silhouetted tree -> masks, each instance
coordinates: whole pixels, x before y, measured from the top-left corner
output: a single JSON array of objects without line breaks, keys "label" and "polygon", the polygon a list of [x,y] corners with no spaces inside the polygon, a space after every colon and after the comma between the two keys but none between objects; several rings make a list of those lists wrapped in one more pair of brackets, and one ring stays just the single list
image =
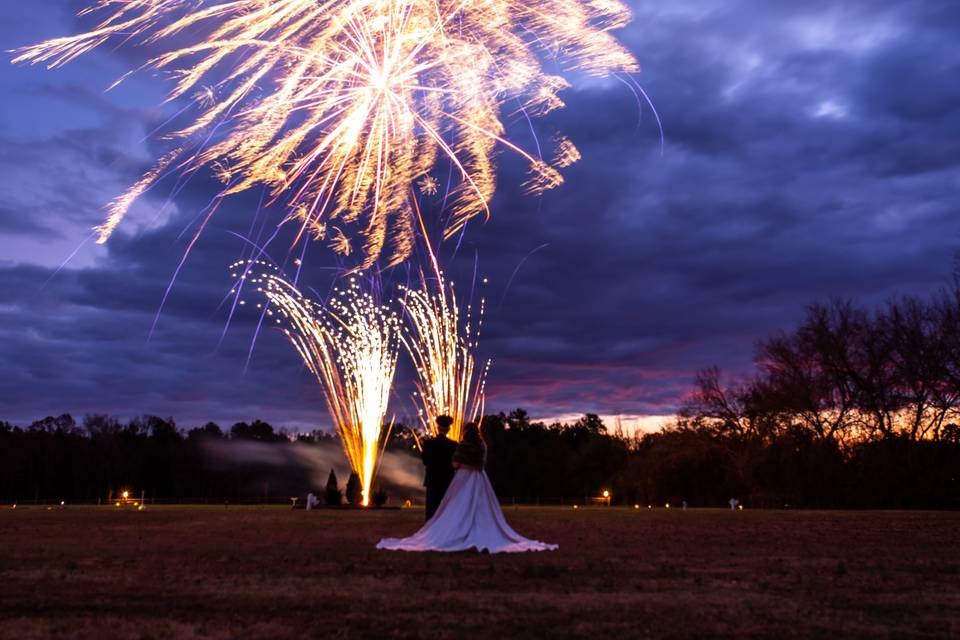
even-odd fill
[{"label": "silhouetted tree", "polygon": [[287,439],[283,435],[275,433],[273,427],[269,424],[260,420],[256,420],[252,423],[240,422],[235,424],[231,427],[230,436],[233,439],[254,440],[264,442],[274,442]]},{"label": "silhouetted tree", "polygon": [[856,395],[853,387],[836,367],[827,362],[827,355],[818,349],[819,337],[814,327],[803,325],[794,334],[781,334],[761,342],[758,347],[756,358],[761,376],[753,382],[748,392],[754,414],[765,416],[775,428],[789,427],[798,422],[810,430],[819,438],[830,441],[841,439],[849,432],[851,412],[856,408]]},{"label": "silhouetted tree", "polygon": [[166,444],[181,440],[182,437],[176,426],[175,422],[172,417],[165,420],[156,416],[147,416],[145,419],[150,436],[155,441]]},{"label": "silhouetted tree", "polygon": [[201,427],[190,429],[187,435],[189,439],[198,439],[203,438],[218,439],[223,437],[223,433],[219,425],[214,422],[208,422]]},{"label": "silhouetted tree", "polygon": [[362,490],[360,478],[356,473],[351,473],[348,479],[345,492],[345,496],[348,503],[352,505],[360,505],[362,501]]},{"label": "silhouetted tree", "polygon": [[48,416],[40,420],[35,421],[29,426],[29,430],[37,432],[68,434],[73,434],[77,432],[76,422],[70,414],[63,414],[56,417]]},{"label": "silhouetted tree", "polygon": [[83,426],[84,431],[91,437],[104,436],[102,437],[114,436],[122,431],[124,427],[122,423],[115,417],[109,416],[105,414],[91,414],[84,417]]},{"label": "silhouetted tree", "polygon": [[337,477],[334,470],[331,469],[325,488],[324,495],[325,504],[333,506],[339,506],[342,502],[342,491],[339,489]]},{"label": "silhouetted tree", "polygon": [[517,408],[508,415],[505,419],[506,424],[512,429],[519,430],[523,430],[531,426],[529,415],[523,408]]},{"label": "silhouetted tree", "polygon": [[736,436],[740,437],[756,433],[750,402],[750,389],[743,386],[725,387],[721,384],[720,368],[712,367],[697,372],[693,391],[685,401],[678,415],[678,419],[683,426],[709,430],[718,435]]}]

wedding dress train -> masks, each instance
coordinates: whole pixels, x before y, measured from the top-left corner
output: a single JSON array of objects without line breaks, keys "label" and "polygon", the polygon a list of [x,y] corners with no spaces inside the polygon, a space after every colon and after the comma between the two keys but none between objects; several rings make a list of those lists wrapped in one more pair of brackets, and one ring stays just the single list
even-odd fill
[{"label": "wedding dress train", "polygon": [[378,549],[413,551],[432,551],[451,552],[475,549],[492,553],[555,550],[559,546],[522,537],[507,524],[494,491],[485,472],[461,467],[456,473],[436,513],[419,531],[407,538],[384,538],[377,545]]}]

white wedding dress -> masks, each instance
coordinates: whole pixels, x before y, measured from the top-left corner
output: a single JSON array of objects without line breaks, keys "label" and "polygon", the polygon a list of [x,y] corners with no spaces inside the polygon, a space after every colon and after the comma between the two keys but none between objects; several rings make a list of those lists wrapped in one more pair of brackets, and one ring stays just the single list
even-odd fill
[{"label": "white wedding dress", "polygon": [[416,533],[406,538],[384,538],[377,545],[378,549],[413,551],[429,551],[452,552],[474,549],[491,553],[508,553],[532,551],[555,550],[559,546],[525,538],[514,531],[507,523],[485,471],[465,468],[459,468],[434,516]]}]

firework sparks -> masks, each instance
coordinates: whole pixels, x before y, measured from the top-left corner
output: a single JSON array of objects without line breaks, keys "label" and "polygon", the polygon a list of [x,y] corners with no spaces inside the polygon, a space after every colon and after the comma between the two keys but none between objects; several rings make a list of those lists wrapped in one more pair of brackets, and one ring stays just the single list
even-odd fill
[{"label": "firework sparks", "polygon": [[335,425],[349,463],[362,482],[362,505],[368,507],[384,433],[383,425],[398,356],[401,325],[398,317],[381,306],[352,279],[347,290],[336,290],[325,308],[303,297],[292,285],[276,275],[265,275],[255,283],[289,325],[284,332],[322,388],[330,416]]},{"label": "firework sparks", "polygon": [[417,184],[419,189],[422,194],[430,196],[434,195],[438,192],[439,184],[437,180],[432,176],[426,175]]},{"label": "firework sparks", "polygon": [[545,64],[598,76],[638,70],[634,57],[609,33],[629,22],[629,10],[618,0],[101,0],[81,13],[110,13],[89,32],[49,40],[20,50],[15,62],[44,63],[55,68],[111,40],[169,47],[144,65],[147,69],[171,71],[175,82],[169,99],[193,96],[194,117],[190,125],[171,135],[181,142],[128,191],[110,204],[108,217],[97,229],[100,243],[108,240],[133,202],[167,172],[190,172],[209,165],[224,183],[221,198],[262,183],[290,209],[286,219],[300,225],[300,237],[324,238],[336,251],[359,255],[360,268],[367,268],[384,252],[391,266],[411,254],[414,235],[409,189],[419,181],[429,195],[437,183],[428,176],[440,158],[447,157],[461,178],[452,188],[443,230],[448,238],[476,215],[485,215],[495,187],[494,150],[499,143],[524,156],[531,165],[530,190],[554,188],[563,181],[557,169],[579,157],[571,143],[564,141],[555,166],[504,140],[503,105],[516,101],[525,115],[541,115],[564,105],[558,94],[569,85],[563,77],[545,72]]},{"label": "firework sparks", "polygon": [[473,353],[477,346],[484,305],[482,299],[479,317],[476,327],[472,327],[471,306],[467,306],[462,332],[456,295],[452,284],[448,287],[441,277],[435,293],[430,292],[425,282],[420,290],[406,289],[401,301],[411,329],[402,336],[402,341],[413,362],[417,376],[415,398],[423,430],[436,435],[436,416],[448,415],[454,419],[448,437],[459,441],[463,423],[476,421],[482,414],[484,403],[484,389],[489,361],[478,371]]}]

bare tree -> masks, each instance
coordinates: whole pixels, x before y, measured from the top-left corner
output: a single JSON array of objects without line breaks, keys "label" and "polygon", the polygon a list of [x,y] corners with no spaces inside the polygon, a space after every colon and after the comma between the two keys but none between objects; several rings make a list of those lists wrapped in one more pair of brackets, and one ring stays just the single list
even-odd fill
[{"label": "bare tree", "polygon": [[679,414],[681,428],[706,428],[719,435],[744,436],[762,436],[767,435],[762,417],[752,405],[752,384],[742,384],[725,387],[721,384],[721,373],[718,367],[711,367],[697,372],[694,390],[686,400]]},{"label": "bare tree", "polygon": [[939,414],[939,419],[932,429],[931,435],[933,439],[942,439],[948,422],[956,423],[960,418],[957,414],[960,403],[960,280],[960,276],[956,276],[952,288],[940,291],[934,299],[931,306],[936,339],[935,346],[938,368],[936,372],[937,380],[934,386],[932,402]]},{"label": "bare tree", "polygon": [[932,305],[913,297],[906,297],[889,303],[884,313],[878,317],[877,322],[883,332],[889,336],[891,360],[895,375],[894,386],[900,411],[900,433],[912,440],[921,439],[939,431],[947,414],[955,403],[956,398],[944,393],[942,382],[945,365],[937,318]]},{"label": "bare tree", "polygon": [[797,422],[813,431],[817,437],[826,440],[843,441],[850,430],[849,419],[856,406],[856,393],[842,369],[832,364],[827,353],[818,347],[830,341],[821,339],[817,331],[819,324],[807,322],[792,334],[781,334],[758,344],[756,361],[761,374],[754,386],[754,404],[770,414],[777,416],[779,421],[787,426]]}]

